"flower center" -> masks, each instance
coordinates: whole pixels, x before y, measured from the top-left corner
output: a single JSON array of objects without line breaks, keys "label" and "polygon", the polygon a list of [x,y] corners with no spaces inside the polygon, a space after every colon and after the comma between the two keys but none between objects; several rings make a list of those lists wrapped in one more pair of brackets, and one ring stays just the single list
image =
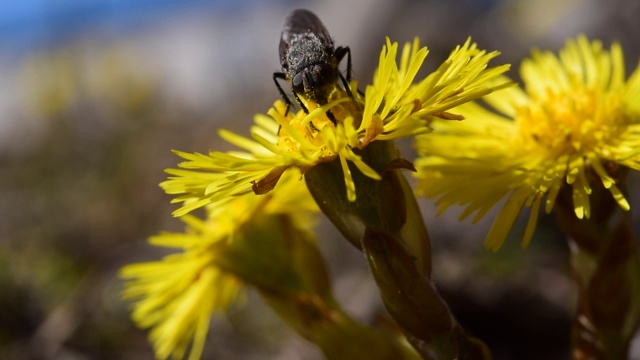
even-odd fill
[{"label": "flower center", "polygon": [[517,119],[519,123],[519,141],[525,145],[524,151],[546,151],[550,157],[571,154],[584,154],[607,144],[613,139],[617,138],[629,122],[629,118],[625,114],[621,97],[616,93],[606,92],[600,89],[591,89],[583,87],[574,87],[571,91],[561,92],[554,92],[549,88],[544,94],[546,98],[540,99],[533,98],[531,104],[518,110]]}]

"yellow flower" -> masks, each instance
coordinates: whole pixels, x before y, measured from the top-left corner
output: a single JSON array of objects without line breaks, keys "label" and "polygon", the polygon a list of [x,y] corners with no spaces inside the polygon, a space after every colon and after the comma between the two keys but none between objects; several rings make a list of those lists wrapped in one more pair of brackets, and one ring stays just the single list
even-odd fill
[{"label": "yellow flower", "polygon": [[217,266],[216,259],[223,250],[222,246],[231,242],[256,213],[271,215],[283,214],[288,216],[296,227],[304,230],[313,226],[318,209],[305,186],[294,177],[285,175],[271,194],[259,197],[251,194],[226,199],[207,209],[208,217],[205,221],[187,214],[181,218],[187,225],[185,233],[164,233],[150,238],[150,243],[156,246],[179,249],[179,252],[166,256],[162,260],[128,265],[121,270],[121,276],[127,280],[123,294],[123,298],[136,301],[132,317],[140,328],[151,328],[149,336],[153,344],[157,359],[183,359],[191,343],[190,359],[199,359],[202,353],[212,313],[224,311],[238,299],[244,285],[235,275],[224,271]]},{"label": "yellow flower", "polygon": [[138,299],[131,317],[140,328],[152,328],[149,336],[158,359],[183,359],[191,342],[193,342],[189,359],[199,359],[201,355],[208,331],[211,314],[215,311],[222,311],[235,301],[242,288],[241,282],[236,278],[219,270],[213,263],[216,255],[215,247],[211,246],[214,236],[207,234],[209,227],[206,223],[191,217],[184,219],[192,224],[187,233],[163,233],[149,239],[152,245],[182,249],[183,252],[172,254],[159,261],[128,265],[121,270],[121,277],[129,279],[122,297],[129,300]]},{"label": "yellow flower", "polygon": [[550,52],[534,51],[530,59],[523,61],[520,72],[526,89],[510,88],[483,98],[497,113],[475,104],[466,104],[456,109],[469,119],[460,123],[438,121],[433,124],[434,133],[417,139],[416,146],[422,157],[416,163],[420,180],[419,193],[437,199],[440,213],[453,204],[465,206],[461,219],[475,213],[474,223],[507,197],[484,242],[489,249],[498,250],[524,207],[531,207],[531,212],[522,245],[527,245],[531,239],[544,198],[544,209],[548,213],[552,210],[560,189],[566,184],[572,188],[574,211],[578,218],[589,218],[591,210],[589,200],[592,181],[600,181],[609,191],[622,209],[629,210],[630,206],[616,184],[614,168],[619,165],[640,171],[640,71],[638,66],[626,83],[622,50],[619,44],[614,43],[608,52],[599,41],[590,41],[584,36],[570,40],[557,56]]},{"label": "yellow flower", "polygon": [[[268,112],[269,116],[257,115],[251,131],[251,139],[226,131],[220,131],[221,138],[239,147],[242,151],[195,154],[176,151],[186,161],[178,165],[182,169],[167,169],[171,177],[161,185],[166,192],[178,196],[172,201],[184,203],[173,215],[179,216],[205,205],[219,202],[226,198],[251,192],[262,194],[269,192],[284,173],[293,172],[301,180],[306,170],[320,163],[338,158],[342,166],[348,199],[355,202],[355,186],[347,162],[352,162],[364,175],[377,180],[381,176],[362,160],[357,152],[375,140],[391,140],[430,132],[429,124],[434,117],[462,119],[461,117],[447,113],[448,109],[478,98],[509,84],[491,81],[508,69],[508,64],[487,69],[487,63],[499,53],[485,52],[469,41],[455,49],[448,58],[435,72],[418,82],[413,82],[429,51],[424,47],[420,48],[418,40],[404,46],[399,66],[396,60],[399,45],[388,40],[380,55],[380,62],[371,85],[367,86],[363,97],[354,90],[352,99],[345,90],[336,87],[327,104],[321,106],[302,98],[310,114],[288,112],[280,100]],[[325,115],[329,109],[338,121],[336,126]],[[356,89],[358,84],[352,81],[351,88]]]}]

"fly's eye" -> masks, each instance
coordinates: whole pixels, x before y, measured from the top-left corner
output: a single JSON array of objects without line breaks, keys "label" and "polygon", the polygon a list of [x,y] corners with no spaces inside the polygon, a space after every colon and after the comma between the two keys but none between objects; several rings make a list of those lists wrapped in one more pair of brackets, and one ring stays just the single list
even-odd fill
[{"label": "fly's eye", "polygon": [[292,80],[292,84],[293,90],[297,93],[303,93],[304,91],[303,73],[301,72],[296,74]]}]

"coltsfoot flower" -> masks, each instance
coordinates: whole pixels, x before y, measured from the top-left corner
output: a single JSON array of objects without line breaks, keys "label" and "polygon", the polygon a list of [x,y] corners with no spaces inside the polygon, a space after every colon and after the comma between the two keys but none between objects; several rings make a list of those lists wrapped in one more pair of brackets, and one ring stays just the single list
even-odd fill
[{"label": "coltsfoot flower", "polygon": [[184,233],[162,233],[149,239],[151,245],[174,249],[178,251],[159,260],[128,265],[121,270],[120,276],[126,280],[123,297],[135,302],[132,318],[140,328],[150,328],[149,336],[158,359],[183,359],[190,347],[189,359],[200,359],[208,331],[211,315],[216,312],[223,312],[242,297],[244,284],[236,275],[219,268],[217,259],[224,250],[224,246],[232,242],[235,237],[243,235],[244,226],[250,223],[257,212],[263,215],[286,215],[294,226],[302,231],[309,232],[316,221],[317,207],[305,186],[294,177],[284,176],[269,196],[239,196],[226,199],[207,209],[207,218],[203,220],[191,215],[181,217],[187,226]]},{"label": "coltsfoot flower", "polygon": [[599,180],[623,210],[629,210],[630,206],[616,183],[616,169],[622,166],[640,171],[640,66],[625,82],[625,70],[621,46],[615,42],[609,50],[603,49],[602,43],[581,36],[569,41],[558,55],[545,51],[533,51],[531,58],[522,62],[521,73],[525,89],[509,88],[484,98],[496,111],[489,110],[475,103],[466,104],[454,110],[467,117],[466,121],[457,123],[438,121],[433,123],[434,133],[417,138],[416,146],[422,157],[416,161],[420,193],[437,200],[440,213],[452,205],[463,205],[462,219],[474,213],[474,222],[480,219],[492,208],[502,206],[486,238],[485,245],[496,251],[502,244],[524,207],[532,208],[523,239],[523,247],[528,244],[533,234],[541,207],[548,213],[552,211],[561,188],[568,185],[572,188],[573,207],[578,218],[589,218],[591,211],[589,199],[592,183]]},{"label": "coltsfoot flower", "polygon": [[[222,138],[238,147],[242,151],[222,152],[211,152],[207,154],[175,152],[186,161],[179,164],[180,169],[169,169],[170,179],[160,184],[167,193],[178,196],[172,202],[184,203],[173,215],[180,216],[205,205],[214,204],[228,198],[248,193],[265,194],[271,190],[283,174],[291,172],[301,179],[307,170],[317,164],[338,158],[342,165],[348,200],[356,201],[355,185],[347,163],[352,162],[364,175],[377,180],[381,176],[360,158],[357,152],[375,140],[391,140],[429,133],[431,120],[436,117],[459,119],[463,118],[446,112],[452,108],[485,95],[510,83],[492,81],[508,69],[509,65],[487,68],[488,63],[499,52],[485,52],[469,41],[455,49],[444,63],[434,72],[416,83],[415,78],[428,53],[427,47],[420,47],[418,40],[404,46],[399,65],[396,61],[399,45],[388,40],[380,55],[379,66],[374,75],[372,84],[366,87],[364,97],[354,90],[352,99],[344,89],[336,88],[330,96],[326,105],[322,106],[301,98],[309,112],[288,112],[282,101],[277,101],[266,115],[257,115],[251,131],[251,139],[223,130],[219,132]],[[329,109],[338,121],[335,126],[326,116]],[[352,81],[351,88],[357,90],[357,83]]]},{"label": "coltsfoot flower", "polygon": [[236,300],[243,286],[239,279],[218,269],[214,264],[216,253],[214,243],[221,240],[210,225],[191,216],[183,218],[189,225],[186,233],[163,233],[149,239],[152,245],[179,249],[183,251],[167,256],[162,260],[128,265],[121,270],[121,277],[128,279],[122,296],[126,299],[137,301],[131,317],[140,328],[151,328],[149,336],[158,359],[182,359],[191,344],[190,359],[200,359],[208,331],[211,316],[214,311],[224,311]]}]

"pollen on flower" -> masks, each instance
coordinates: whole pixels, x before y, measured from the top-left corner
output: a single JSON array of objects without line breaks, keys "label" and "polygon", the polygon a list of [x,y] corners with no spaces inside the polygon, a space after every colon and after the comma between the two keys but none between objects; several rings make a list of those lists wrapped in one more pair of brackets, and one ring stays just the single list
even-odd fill
[{"label": "pollen on flower", "polygon": [[[208,154],[193,154],[175,152],[187,161],[180,164],[181,169],[169,169],[170,178],[161,185],[168,194],[178,195],[173,201],[183,203],[182,207],[174,212],[174,216],[181,216],[197,208],[222,201],[226,198],[246,194],[252,191],[259,196],[271,191],[285,172],[298,168],[301,180],[307,170],[321,163],[336,160],[340,162],[346,190],[346,197],[351,201],[356,201],[356,188],[349,165],[353,164],[358,171],[373,179],[380,179],[380,175],[361,159],[358,152],[374,141],[386,141],[428,133],[432,119],[439,116],[456,119],[461,118],[446,111],[463,103],[477,99],[495,90],[511,85],[511,81],[495,81],[509,66],[488,67],[488,62],[499,54],[482,50],[469,40],[464,45],[456,47],[447,60],[436,71],[425,78],[416,80],[416,76],[428,53],[427,47],[421,47],[417,39],[403,46],[399,63],[397,58],[399,46],[387,39],[380,56],[380,63],[371,85],[367,86],[363,97],[355,80],[350,83],[351,92],[336,85],[325,104],[320,105],[301,96],[300,100],[308,111],[288,111],[283,101],[276,101],[266,115],[256,115],[250,139],[227,131],[220,131],[222,138],[242,149],[225,153],[213,151]],[[335,123],[329,119],[328,112],[336,119]]]},{"label": "pollen on flower", "polygon": [[618,138],[631,122],[631,117],[625,114],[623,104],[620,98],[604,93],[599,89],[593,89],[575,88],[567,92],[555,93],[550,89],[545,99],[532,99],[530,106],[519,108],[516,117],[519,131],[517,140],[529,151],[547,152],[550,158],[556,158],[564,154],[578,154],[597,150],[604,143],[609,143],[613,140]]}]

